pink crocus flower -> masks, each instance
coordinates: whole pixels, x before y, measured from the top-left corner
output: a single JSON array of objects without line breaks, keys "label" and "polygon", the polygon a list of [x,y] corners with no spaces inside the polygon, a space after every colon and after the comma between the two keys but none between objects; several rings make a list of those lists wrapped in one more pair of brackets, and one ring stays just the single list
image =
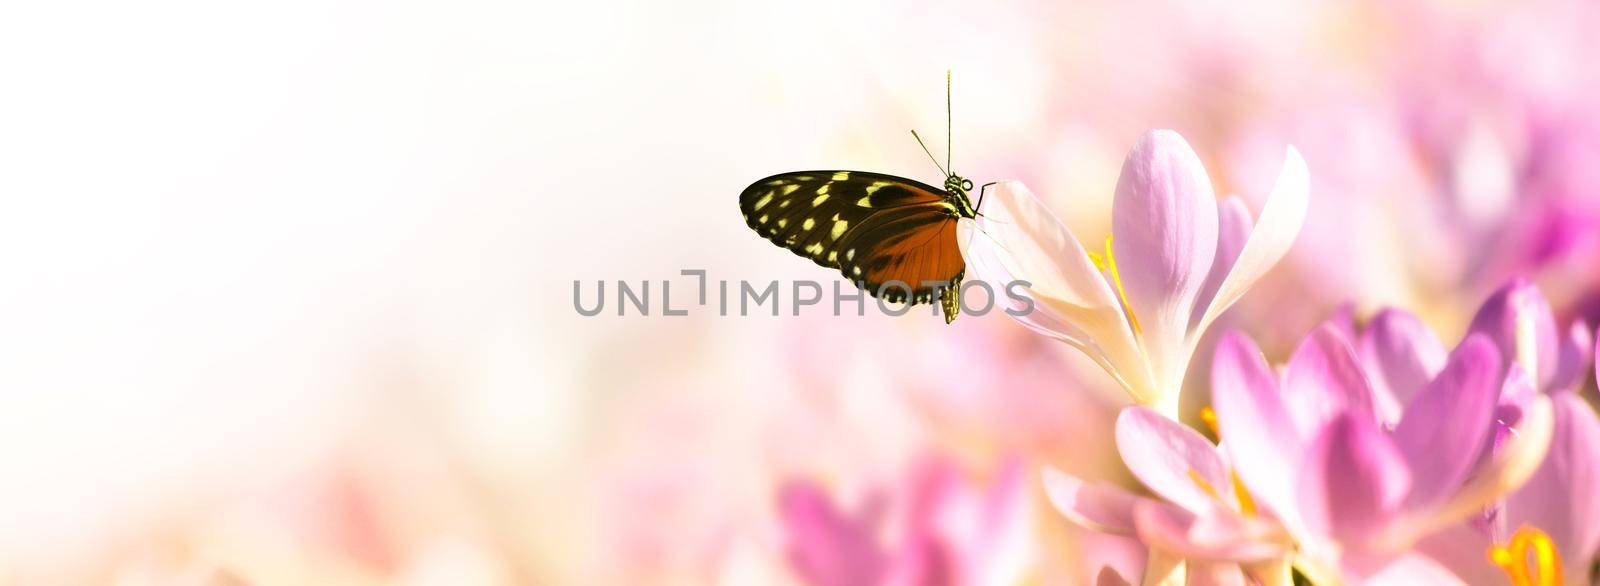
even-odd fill
[{"label": "pink crocus flower", "polygon": [[[1371,384],[1343,328],[1330,322],[1314,330],[1298,347],[1281,374],[1270,368],[1253,341],[1239,333],[1226,334],[1217,346],[1213,371],[1213,397],[1221,445],[1214,447],[1195,431],[1174,422],[1154,426],[1148,412],[1132,406],[1119,420],[1117,444],[1129,469],[1159,498],[1140,498],[1105,485],[1091,485],[1058,473],[1047,473],[1046,487],[1058,509],[1080,524],[1109,531],[1131,531],[1152,549],[1152,560],[1186,560],[1185,566],[1238,571],[1263,584],[1286,584],[1290,565],[1317,583],[1460,583],[1444,565],[1410,550],[1420,539],[1469,519],[1525,482],[1537,468],[1551,437],[1552,407],[1543,397],[1530,393],[1509,435],[1487,459],[1480,459],[1494,432],[1493,417],[1502,386],[1499,351],[1486,335],[1474,334],[1448,355],[1441,369],[1428,375],[1391,426],[1380,421]],[[1145,583],[1162,583],[1166,579],[1146,573]]]},{"label": "pink crocus flower", "polygon": [[1292,147],[1287,149],[1282,170],[1257,222],[1239,197],[1217,201],[1205,169],[1186,141],[1174,131],[1158,130],[1145,134],[1126,157],[1116,188],[1112,214],[1113,238],[1107,238],[1104,255],[1091,254],[1056,216],[1020,182],[1004,182],[990,195],[979,219],[961,221],[957,236],[971,276],[993,283],[1009,283],[1019,278],[1030,282],[1025,301],[1010,300],[1015,310],[1031,304],[1031,311],[1017,318],[1023,325],[1081,350],[1112,375],[1131,397],[1171,418],[1177,415],[1179,388],[1198,340],[1211,323],[1286,254],[1303,224],[1310,181],[1304,161]]},{"label": "pink crocus flower", "polygon": [[[1435,535],[1418,545],[1420,550],[1437,559],[1469,583],[1504,583],[1509,572],[1513,584],[1589,584],[1590,568],[1600,559],[1600,419],[1589,405],[1575,393],[1564,393],[1549,397],[1554,411],[1554,428],[1548,455],[1533,476],[1484,522],[1463,524]],[[1540,565],[1537,556],[1529,556],[1528,548],[1549,547],[1551,563]],[[1506,566],[1498,568],[1487,553],[1497,550],[1507,553]]]},{"label": "pink crocus flower", "polygon": [[[1497,410],[1497,427],[1519,419],[1531,399],[1546,395],[1553,409],[1553,432],[1548,455],[1524,487],[1492,506],[1484,517],[1439,534],[1422,543],[1422,549],[1449,565],[1452,570],[1473,583],[1503,579],[1504,571],[1520,576],[1530,584],[1584,584],[1600,550],[1600,416],[1575,392],[1584,385],[1597,349],[1586,325],[1576,321],[1563,337],[1557,337],[1554,317],[1538,288],[1520,278],[1506,285],[1491,296],[1478,313],[1470,329],[1491,337],[1518,357],[1508,371],[1508,385]],[[1529,566],[1525,548],[1548,548],[1560,563]],[[1492,547],[1502,551],[1508,567],[1497,568],[1484,553]],[[1425,347],[1432,343],[1428,336],[1414,336],[1396,346]],[[1510,431],[1500,430],[1491,449],[1497,449]],[[1513,384],[1524,387],[1513,393]]]},{"label": "pink crocus flower", "polygon": [[1142,576],[1116,576],[1125,581],[1146,584],[1241,584],[1246,577],[1263,584],[1289,584],[1288,566],[1284,564],[1293,547],[1289,534],[1275,520],[1258,515],[1253,499],[1236,480],[1224,453],[1198,432],[1144,406],[1129,406],[1117,417],[1116,445],[1129,469],[1154,496],[1141,496],[1108,483],[1086,481],[1049,467],[1042,473],[1047,496],[1056,509],[1076,524],[1096,532],[1137,537],[1149,548]]},{"label": "pink crocus flower", "polygon": [[801,581],[812,586],[997,586],[1020,583],[1031,562],[1032,512],[1019,462],[1006,465],[987,489],[969,484],[954,463],[934,457],[917,465],[905,486],[891,494],[875,493],[855,512],[842,511],[819,485],[804,481],[792,482],[779,491],[779,508],[790,566]]},{"label": "pink crocus flower", "polygon": [[[1383,422],[1370,381],[1340,327],[1325,324],[1314,331],[1292,356],[1281,383],[1250,338],[1232,333],[1218,344],[1213,375],[1213,397],[1221,439],[1236,463],[1241,479],[1260,503],[1289,529],[1299,546],[1296,565],[1314,578],[1337,575],[1352,581],[1391,579],[1403,575],[1450,576],[1436,562],[1409,551],[1418,540],[1469,518],[1525,482],[1541,462],[1551,434],[1552,408],[1542,397],[1530,397],[1507,437],[1488,461],[1479,461],[1494,431],[1495,408],[1503,385],[1500,352],[1485,334],[1471,334],[1411,396],[1393,422]],[[1383,359],[1400,363],[1404,356],[1382,355]]]}]

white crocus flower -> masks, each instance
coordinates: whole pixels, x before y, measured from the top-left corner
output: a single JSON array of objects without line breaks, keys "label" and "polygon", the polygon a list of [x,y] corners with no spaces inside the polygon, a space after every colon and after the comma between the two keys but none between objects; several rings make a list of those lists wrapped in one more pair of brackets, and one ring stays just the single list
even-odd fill
[{"label": "white crocus flower", "polygon": [[1176,418],[1180,385],[1197,342],[1210,324],[1286,254],[1302,226],[1308,202],[1309,178],[1304,160],[1291,146],[1277,181],[1257,223],[1238,197],[1217,201],[1202,163],[1183,138],[1171,130],[1148,132],[1126,157],[1116,189],[1112,221],[1114,238],[1108,237],[1103,255],[1088,252],[1061,221],[1019,181],[999,183],[979,219],[960,221],[959,242],[971,276],[993,283],[1008,283],[1018,278],[1031,283],[1023,299],[1006,299],[1018,311],[1031,301],[1033,311],[1015,318],[1028,327],[1080,349],[1110,373],[1135,400]]}]

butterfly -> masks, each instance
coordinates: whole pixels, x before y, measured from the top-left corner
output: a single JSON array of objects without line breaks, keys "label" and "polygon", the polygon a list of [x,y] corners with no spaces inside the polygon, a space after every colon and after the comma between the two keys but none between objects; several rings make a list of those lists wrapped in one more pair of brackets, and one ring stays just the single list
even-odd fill
[{"label": "butterfly", "polygon": [[966,265],[957,244],[956,228],[959,218],[975,218],[982,203],[983,189],[976,206],[969,197],[973,182],[946,170],[923,144],[923,148],[946,177],[942,189],[910,179],[880,173],[859,171],[801,171],[773,175],[754,182],[739,194],[740,210],[748,227],[768,240],[822,266],[835,269],[865,291],[886,301],[915,305],[938,300],[946,323],[952,322],[960,311],[960,288]]}]

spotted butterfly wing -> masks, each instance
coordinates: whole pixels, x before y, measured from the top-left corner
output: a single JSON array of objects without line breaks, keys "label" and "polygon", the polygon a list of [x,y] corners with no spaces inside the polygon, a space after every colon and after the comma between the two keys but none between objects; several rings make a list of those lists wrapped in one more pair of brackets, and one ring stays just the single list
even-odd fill
[{"label": "spotted butterfly wing", "polygon": [[953,174],[944,190],[916,181],[878,173],[854,171],[806,171],[774,175],[751,184],[740,194],[740,209],[748,226],[766,239],[822,266],[836,269],[867,292],[891,302],[930,303],[938,297],[947,324],[959,313],[959,290],[965,267],[956,239],[956,221],[974,214],[962,185],[971,185]]}]

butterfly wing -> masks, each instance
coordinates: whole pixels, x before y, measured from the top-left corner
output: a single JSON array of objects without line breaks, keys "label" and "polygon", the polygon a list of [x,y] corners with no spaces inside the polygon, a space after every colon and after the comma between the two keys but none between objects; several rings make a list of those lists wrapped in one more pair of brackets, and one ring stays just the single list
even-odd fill
[{"label": "butterfly wing", "polygon": [[877,173],[852,171],[810,171],[780,174],[757,181],[740,194],[740,208],[748,226],[767,239],[823,266],[836,269],[876,297],[883,285],[894,283],[882,292],[885,299],[894,302],[927,303],[939,296],[948,323],[959,310],[957,291],[965,267],[955,239],[956,208],[946,200],[944,192],[920,182]]},{"label": "butterfly wing", "polygon": [[844,250],[840,271],[876,296],[881,289],[883,298],[891,302],[930,303],[938,297],[948,324],[959,311],[958,293],[965,266],[958,245],[955,232],[958,217],[948,205],[941,203],[908,205],[882,211],[868,218],[858,230],[847,235],[841,246]]}]

